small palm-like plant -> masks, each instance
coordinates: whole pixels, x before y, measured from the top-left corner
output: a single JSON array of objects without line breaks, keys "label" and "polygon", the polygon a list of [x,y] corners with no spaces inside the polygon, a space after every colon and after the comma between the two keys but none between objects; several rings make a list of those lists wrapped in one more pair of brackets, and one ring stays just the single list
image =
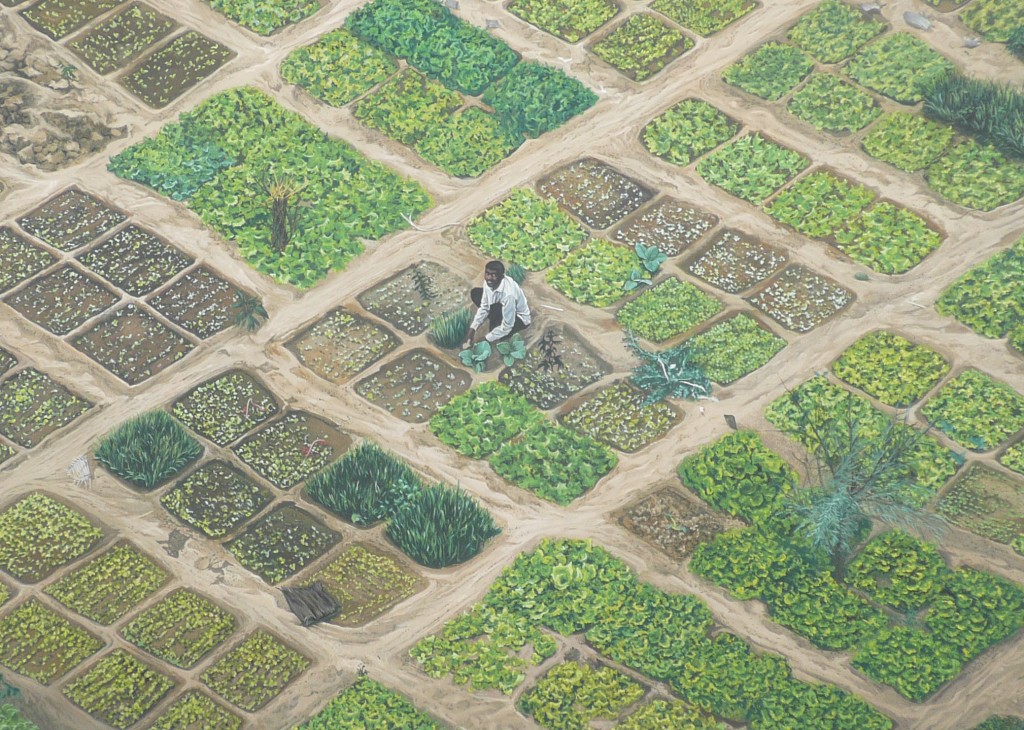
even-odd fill
[{"label": "small palm-like plant", "polygon": [[501,342],[497,344],[497,350],[502,356],[504,364],[509,367],[513,366],[516,361],[525,359],[526,355],[526,346],[524,341],[520,335],[517,333],[512,335],[510,341]]},{"label": "small palm-like plant", "polygon": [[255,331],[259,329],[269,316],[259,297],[255,295],[251,295],[243,291],[238,291],[234,300],[231,305],[231,309],[234,315],[235,324],[247,331]]},{"label": "small palm-like plant", "polygon": [[487,360],[492,352],[491,344],[486,340],[481,340],[472,347],[462,350],[459,354],[460,361],[465,365],[472,368],[476,372],[482,372],[486,367]]}]

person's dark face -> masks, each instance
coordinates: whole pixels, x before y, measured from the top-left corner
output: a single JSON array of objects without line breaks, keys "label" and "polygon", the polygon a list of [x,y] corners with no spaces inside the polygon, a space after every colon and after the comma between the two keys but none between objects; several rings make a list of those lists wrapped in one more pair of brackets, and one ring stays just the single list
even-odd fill
[{"label": "person's dark face", "polygon": [[486,285],[493,290],[499,286],[503,278],[503,276],[496,271],[491,269],[485,269],[484,274],[484,280]]}]

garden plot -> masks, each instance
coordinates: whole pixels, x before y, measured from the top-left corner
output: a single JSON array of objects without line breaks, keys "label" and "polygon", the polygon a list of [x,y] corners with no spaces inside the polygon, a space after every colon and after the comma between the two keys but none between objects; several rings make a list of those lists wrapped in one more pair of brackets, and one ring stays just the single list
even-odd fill
[{"label": "garden plot", "polygon": [[166,482],[202,456],[203,448],[185,429],[164,410],[153,410],[134,416],[105,435],[94,452],[97,462],[132,487],[145,491],[151,491]]},{"label": "garden plot", "polygon": [[761,203],[807,167],[810,162],[797,152],[781,146],[763,137],[758,133],[752,133],[740,138],[713,152],[698,163],[696,170],[703,179],[742,199],[757,205]]},{"label": "garden plot", "polygon": [[356,391],[369,401],[407,422],[416,423],[426,422],[438,409],[470,387],[472,380],[463,370],[454,368],[425,349],[414,349],[396,360],[385,365],[356,384]]},{"label": "garden plot", "polygon": [[77,613],[103,625],[109,625],[120,619],[163,586],[171,577],[161,567],[129,543],[122,542],[70,572],[46,589],[46,593]]},{"label": "garden plot", "polygon": [[853,294],[838,284],[809,270],[801,265],[794,264],[787,267],[764,287],[746,299],[751,303],[787,329],[799,333],[807,332],[838,312],[853,300]]},{"label": "garden plot", "polygon": [[682,413],[664,401],[644,406],[645,396],[641,391],[625,382],[620,382],[602,389],[560,415],[560,421],[565,425],[624,452],[635,452],[662,437],[682,418]]},{"label": "garden plot", "polygon": [[536,188],[543,194],[553,199],[593,229],[604,229],[617,222],[652,198],[653,192],[636,181],[622,174],[612,167],[593,158],[585,158],[559,169],[540,179]]},{"label": "garden plot", "polygon": [[59,40],[82,27],[92,20],[121,4],[125,0],[43,0],[22,11],[21,15],[36,29],[55,40]]},{"label": "garden plot", "polygon": [[509,12],[553,35],[569,43],[575,43],[599,28],[619,13],[619,7],[611,0],[514,0],[506,7]]},{"label": "garden plot", "polygon": [[4,615],[0,620],[0,665],[46,685],[65,674],[101,648],[104,642],[81,627],[68,621],[35,599],[29,599]]},{"label": "garden plot", "polygon": [[91,408],[92,404],[72,392],[46,375],[32,368],[24,368],[0,382],[0,434],[22,447],[31,448],[37,445],[51,433],[67,425]]},{"label": "garden plot", "polygon": [[62,251],[71,251],[95,239],[126,220],[126,215],[98,199],[75,188],[69,188],[16,221],[23,230]]},{"label": "garden plot", "polygon": [[844,70],[854,81],[871,90],[904,104],[913,104],[922,101],[922,89],[935,79],[955,69],[955,65],[924,42],[908,32],[897,32],[885,36],[865,46],[853,57]]},{"label": "garden plot", "polygon": [[1020,552],[1024,553],[1024,541],[1021,537],[1024,533],[1024,481],[1007,475],[983,464],[973,463],[953,484],[943,495],[935,506],[935,510],[953,524],[1000,543],[1011,544]]},{"label": "garden plot", "polygon": [[215,539],[224,536],[254,516],[272,501],[272,494],[225,461],[215,460],[206,463],[180,481],[170,490],[161,497],[161,504],[184,523]]},{"label": "garden plot", "polygon": [[708,36],[721,30],[755,9],[758,4],[755,0],[665,0],[655,0],[652,7],[677,23],[703,36]]},{"label": "garden plot", "polygon": [[547,329],[528,351],[524,359],[505,369],[499,375],[499,381],[540,408],[545,409],[554,407],[611,372],[611,368],[590,349],[577,333],[563,325],[553,325]]},{"label": "garden plot", "polygon": [[[108,168],[119,176],[143,183],[174,199],[185,201],[209,227],[238,245],[240,253],[257,270],[295,287],[308,288],[364,250],[361,239],[376,239],[410,224],[401,216],[416,219],[431,203],[428,193],[417,183],[402,178],[385,166],[368,160],[343,141],[331,138],[296,113],[288,111],[264,93],[248,86],[217,93],[164,127],[158,135],[133,146],[112,158]],[[267,181],[272,168],[275,183],[305,185],[298,199],[301,222],[292,233],[286,247],[274,246],[267,214],[272,204],[268,193],[253,194],[253,179]]]},{"label": "garden plot", "polygon": [[443,726],[437,723],[425,713],[418,710],[403,696],[362,675],[355,682],[333,699],[315,716],[295,729],[298,730],[320,730],[348,723],[364,728],[415,728],[419,730],[443,730]]},{"label": "garden plot", "polygon": [[464,455],[476,459],[487,457],[517,435],[529,425],[543,419],[542,415],[521,395],[502,384],[492,381],[488,381],[455,398],[437,412],[430,421],[430,428],[440,441],[454,448]]},{"label": "garden plot", "polygon": [[317,0],[261,0],[257,2],[247,2],[243,0],[206,0],[211,7],[231,20],[260,35],[268,35],[290,24],[296,23],[317,12],[322,4]]},{"label": "garden plot", "polygon": [[675,59],[693,47],[693,41],[675,28],[666,24],[655,15],[646,13],[637,13],[630,16],[604,37],[590,44],[588,49],[598,57],[634,81],[643,81],[653,76]]},{"label": "garden plot", "polygon": [[468,300],[469,285],[463,278],[441,265],[430,261],[421,261],[397,274],[378,286],[364,292],[358,298],[358,302],[368,311],[387,321],[407,334],[418,335],[426,330],[431,320],[440,315],[464,305]]},{"label": "garden plot", "polygon": [[302,364],[324,379],[337,384],[343,383],[396,348],[401,343],[390,331],[352,312],[339,308],[329,313],[288,343],[289,348]]},{"label": "garden plot", "polygon": [[895,407],[907,407],[916,402],[935,386],[950,371],[949,363],[939,354],[927,347],[913,343],[899,335],[886,331],[877,331],[864,336],[844,351],[832,367],[833,372],[843,381],[868,393],[887,405]]},{"label": "garden plot", "polygon": [[363,626],[383,614],[402,601],[423,589],[425,581],[392,556],[368,545],[356,544],[348,547],[332,561],[309,576],[303,585],[320,581],[341,606],[339,613],[329,620],[340,626],[352,627]]},{"label": "garden plot", "polygon": [[671,487],[665,487],[637,501],[623,510],[619,517],[620,522],[629,532],[653,545],[674,559],[681,561],[687,559],[698,545],[709,541],[730,525],[726,519],[692,503]]},{"label": "garden plot", "polygon": [[292,503],[284,503],[260,519],[252,523],[237,537],[226,543],[226,547],[244,567],[260,576],[268,583],[275,584],[298,572],[322,555],[341,540],[341,535],[328,528],[319,520]]},{"label": "garden plot", "polygon": [[865,13],[850,5],[836,0],[825,0],[814,10],[801,17],[788,31],[787,38],[797,46],[824,64],[833,64],[841,62],[853,55],[860,47],[885,30],[886,24],[880,19]]},{"label": "garden plot", "polygon": [[673,277],[643,291],[640,295],[624,304],[616,314],[616,319],[625,330],[653,342],[660,343],[684,332],[703,322],[721,311],[724,306],[719,301],[688,282]]},{"label": "garden plot", "polygon": [[790,92],[810,73],[814,66],[812,59],[798,48],[778,42],[769,42],[724,70],[722,77],[726,82],[749,93],[769,101],[776,101]]},{"label": "garden plot", "polygon": [[99,74],[107,74],[124,67],[154,44],[165,37],[179,26],[176,22],[142,3],[136,2],[121,10],[108,19],[94,26],[71,41],[67,46]]},{"label": "garden plot", "polygon": [[208,599],[185,589],[178,589],[141,613],[120,630],[121,636],[151,654],[177,667],[186,668],[194,666],[199,660],[226,640],[235,629],[236,621],[232,615]]},{"label": "garden plot", "polygon": [[588,233],[553,200],[543,198],[529,188],[516,188],[500,203],[488,209],[474,218],[466,230],[471,242],[487,254],[517,264],[531,271],[541,270],[556,263],[587,240]]},{"label": "garden plot", "polygon": [[565,661],[549,669],[519,700],[518,709],[547,730],[556,730],[566,727],[585,727],[595,720],[617,720],[626,708],[634,704],[644,696],[647,688],[615,669],[596,662]]},{"label": "garden plot", "polygon": [[977,370],[970,369],[961,373],[944,385],[921,409],[921,414],[933,425],[959,444],[973,451],[987,451],[997,447],[1024,427],[1024,397],[1007,384],[997,381]]},{"label": "garden plot", "polygon": [[979,0],[966,9],[961,16],[963,23],[973,30],[982,34],[988,41],[1005,42],[1009,40],[1015,28],[1019,28],[1019,19],[1024,7],[1019,0]]},{"label": "garden plot", "polygon": [[41,493],[36,492],[24,497],[0,513],[0,568],[22,582],[35,583],[46,577],[58,568],[76,559],[91,550],[103,536],[102,532],[80,513]]},{"label": "garden plot", "polygon": [[933,162],[947,149],[955,134],[954,128],[918,115],[904,112],[894,112],[883,115],[862,140],[862,147],[870,155],[907,172],[915,172],[925,168]]},{"label": "garden plot", "polygon": [[109,308],[119,301],[119,296],[92,277],[86,275],[70,265],[66,265],[33,281],[5,299],[6,303],[32,322],[57,335],[67,334],[98,314]]},{"label": "garden plot", "polygon": [[[522,554],[498,577],[482,600],[446,625],[440,633],[424,638],[409,652],[428,676],[441,680],[451,675],[458,684],[469,684],[474,692],[497,689],[510,696],[525,680],[528,664],[536,665],[554,654],[559,646],[546,629],[565,636],[585,632],[586,644],[605,657],[670,686],[673,692],[702,710],[732,721],[783,727],[825,727],[840,714],[862,730],[891,730],[892,722],[860,700],[831,685],[806,684],[792,677],[787,660],[777,655],[754,652],[741,638],[723,631],[710,636],[714,620],[704,604],[688,594],[668,594],[640,581],[621,561],[588,540],[547,540],[531,552]],[[550,693],[555,713],[567,696],[565,686]],[[652,704],[637,711],[646,715],[679,709]],[[532,694],[531,708],[548,705],[542,693]],[[657,637],[673,636],[668,645]],[[692,727],[715,727],[702,721]],[[576,678],[586,670],[572,670]],[[633,689],[633,702],[640,697]],[[532,586],[524,594],[522,585]]]},{"label": "garden plot", "polygon": [[622,284],[630,277],[631,272],[641,266],[641,262],[633,249],[601,239],[591,239],[587,244],[568,255],[565,260],[548,270],[546,279],[558,291],[573,301],[596,307],[605,307],[615,303],[626,294]]},{"label": "garden plot", "polygon": [[198,267],[184,275],[168,288],[147,300],[155,309],[174,323],[202,339],[208,338],[230,327],[234,322],[231,308],[241,291],[231,283],[221,278],[205,267]]},{"label": "garden plot", "polygon": [[984,211],[988,211],[1015,201],[1024,196],[1024,162],[1003,156],[994,146],[980,143],[972,139],[964,139],[950,147],[925,169],[925,179],[934,190],[952,203]]},{"label": "garden plot", "polygon": [[1024,237],[1010,247],[969,270],[947,288],[940,296],[936,303],[936,309],[941,314],[954,317],[969,328],[986,337],[993,338],[1009,337],[1012,343],[1020,341],[1019,351],[1024,352],[1024,267]]},{"label": "garden plot", "polygon": [[160,372],[185,356],[194,348],[192,342],[166,326],[138,305],[130,302],[71,340],[73,345],[129,385],[135,385]]},{"label": "garden plot", "polygon": [[702,367],[707,377],[719,385],[728,385],[765,365],[786,346],[786,342],[748,314],[738,313],[706,328],[686,341],[692,349],[694,361]]},{"label": "garden plot", "polygon": [[228,445],[277,413],[279,408],[274,395],[256,378],[243,371],[235,370],[223,374],[194,388],[175,402],[171,409],[174,416],[189,428],[220,446]]},{"label": "garden plot", "polygon": [[237,707],[253,712],[265,705],[281,693],[286,686],[306,670],[311,664],[310,660],[263,630],[257,630],[236,646],[226,655],[202,674],[201,679],[210,689]]},{"label": "garden plot", "polygon": [[133,725],[155,706],[175,685],[174,681],[121,649],[116,649],[93,664],[88,671],[63,688],[63,693],[68,699],[96,718],[119,730],[124,730]]},{"label": "garden plot", "polygon": [[651,153],[673,164],[685,167],[698,158],[732,138],[739,130],[739,124],[712,105],[700,99],[687,99],[671,107],[647,124],[642,133],[641,138],[644,145]]},{"label": "garden plot", "polygon": [[830,74],[821,73],[812,75],[805,85],[792,96],[787,105],[788,110],[796,117],[820,130],[837,133],[844,132],[856,132],[868,125],[881,114],[881,108],[873,97],[854,86]]},{"label": "garden plot", "polygon": [[687,271],[727,293],[737,294],[758,284],[779,270],[786,262],[786,254],[742,232],[727,229],[722,231],[687,264]]},{"label": "garden plot", "polygon": [[675,256],[697,241],[718,223],[718,218],[713,214],[678,200],[665,196],[646,206],[616,228],[612,235],[614,240],[635,248],[638,244],[655,247],[669,257]]},{"label": "garden plot", "polygon": [[54,255],[29,242],[13,230],[5,226],[0,228],[0,292],[8,290],[53,264],[57,259]]},{"label": "garden plot", "polygon": [[119,82],[148,105],[155,108],[162,108],[204,79],[236,55],[234,51],[191,29],[175,38],[169,43],[144,58],[128,73],[119,78]]},{"label": "garden plot", "polygon": [[386,80],[399,69],[392,57],[353,35],[347,29],[341,28],[324,34],[314,44],[300,48],[287,56],[281,66],[281,75],[286,81],[300,86],[309,94],[331,106],[340,107],[356,99]]},{"label": "garden plot", "polygon": [[184,727],[188,730],[240,730],[242,726],[242,719],[234,713],[222,707],[207,695],[197,691],[192,691],[183,695],[156,718],[150,730],[180,730]]},{"label": "garden plot", "polygon": [[836,247],[853,260],[880,273],[894,275],[904,273],[919,263],[942,243],[943,237],[932,225],[916,214],[892,203],[880,201],[846,224],[845,228],[834,233]]},{"label": "garden plot", "polygon": [[838,177],[826,170],[817,170],[804,177],[778,194],[765,209],[775,220],[788,225],[804,235],[815,238],[827,238],[835,235],[847,222],[856,217],[870,205],[876,196],[870,189]]},{"label": "garden plot", "polygon": [[193,263],[194,259],[184,254],[154,234],[133,224],[125,227],[109,238],[78,257],[81,263],[117,287],[133,296],[143,296],[157,289]]},{"label": "garden plot", "polygon": [[279,488],[288,489],[303,481],[346,451],[351,444],[351,438],[340,432],[325,420],[301,411],[291,411],[279,419],[261,428],[233,448],[237,455],[256,472]]}]

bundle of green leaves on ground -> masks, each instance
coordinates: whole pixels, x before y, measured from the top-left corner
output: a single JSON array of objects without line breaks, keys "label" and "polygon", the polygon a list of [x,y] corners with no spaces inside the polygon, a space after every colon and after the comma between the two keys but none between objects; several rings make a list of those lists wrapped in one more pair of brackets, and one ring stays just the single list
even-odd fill
[{"label": "bundle of green leaves on ground", "polygon": [[858,48],[884,30],[884,22],[869,16],[848,4],[837,0],[825,0],[813,11],[803,16],[787,33],[788,39],[823,63],[831,64],[838,63],[852,55]]},{"label": "bundle of green leaves on ground", "polygon": [[723,79],[728,83],[769,101],[777,100],[793,89],[813,69],[813,61],[800,50],[790,45],[774,42],[769,42],[737,63],[730,66],[723,71]]},{"label": "bundle of green leaves on ground", "polygon": [[214,10],[220,12],[230,19],[261,35],[268,35],[286,25],[297,22],[315,13],[320,7],[318,0],[262,0],[258,2],[243,0],[206,0]]},{"label": "bundle of green leaves on ground", "polygon": [[[238,244],[240,252],[254,267],[278,280],[303,288],[312,286],[332,269],[342,267],[363,249],[360,239],[374,239],[410,225],[403,215],[415,218],[432,204],[429,195],[418,183],[402,178],[385,166],[367,159],[345,142],[331,138],[295,112],[287,111],[265,93],[247,86],[215,94],[157,134],[113,157],[108,168],[118,176],[150,185],[162,193],[185,201],[207,225]],[[299,192],[286,200],[292,223],[284,249],[275,248],[272,237],[272,197],[259,183],[270,179],[281,181]]]},{"label": "bundle of green leaves on ground", "polygon": [[932,80],[923,90],[924,102],[923,110],[927,116],[952,125],[982,142],[989,142],[1005,155],[1024,159],[1024,94],[1013,87],[981,79],[966,77],[954,71]]},{"label": "bundle of green leaves on ground", "polygon": [[877,398],[885,404],[896,407],[908,407],[922,397],[949,371],[950,366],[941,355],[927,347],[913,343],[894,333],[882,330],[864,336],[844,351],[832,368],[837,377]]},{"label": "bundle of green leaves on ground", "polygon": [[685,166],[734,136],[739,129],[739,125],[709,103],[698,99],[687,99],[670,108],[654,119],[644,129],[642,137],[645,146],[652,153],[676,165]]},{"label": "bundle of green leaves on ground", "polygon": [[522,488],[564,506],[591,488],[617,464],[618,458],[610,448],[581,433],[541,420],[527,429],[519,439],[509,442],[490,457],[489,461],[495,472]]},{"label": "bundle of green leaves on ground", "polygon": [[386,535],[408,555],[422,565],[433,568],[441,568],[468,560],[479,553],[486,541],[501,532],[489,512],[461,488],[438,485],[424,488],[415,494],[396,512],[387,524]]},{"label": "bundle of green leaves on ground", "polygon": [[467,229],[470,240],[485,253],[500,259],[516,262],[528,270],[536,271],[552,265],[580,246],[588,237],[585,230],[553,200],[542,197],[529,188],[516,188],[500,203],[486,210],[471,221]]},{"label": "bundle of green leaves on ground", "polygon": [[154,410],[131,419],[107,434],[100,443],[95,452],[96,460],[110,471],[133,485],[146,490],[152,489],[179,472],[202,454],[202,448],[172,416],[163,410]]},{"label": "bundle of green leaves on ground", "polygon": [[421,480],[405,462],[371,442],[364,442],[311,478],[305,487],[308,494],[319,503],[358,526],[370,526],[379,521],[390,519],[422,486]]}]

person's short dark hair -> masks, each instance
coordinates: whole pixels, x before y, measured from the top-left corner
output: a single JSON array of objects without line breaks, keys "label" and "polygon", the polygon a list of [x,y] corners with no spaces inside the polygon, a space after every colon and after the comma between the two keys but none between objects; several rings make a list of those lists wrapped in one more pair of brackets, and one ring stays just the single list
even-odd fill
[{"label": "person's short dark hair", "polygon": [[500,261],[496,260],[490,260],[485,266],[485,271],[491,271],[497,273],[499,277],[504,277],[505,273],[505,268],[504,264]]}]

